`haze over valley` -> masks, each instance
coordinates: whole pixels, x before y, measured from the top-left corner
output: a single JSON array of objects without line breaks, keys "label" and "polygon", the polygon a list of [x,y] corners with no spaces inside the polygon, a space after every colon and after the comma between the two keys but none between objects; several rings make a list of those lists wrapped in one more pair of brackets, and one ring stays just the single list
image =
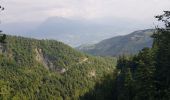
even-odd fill
[{"label": "haze over valley", "polygon": [[168,0],[164,0],[164,2],[158,3],[160,1],[154,0],[149,1],[143,0],[138,1],[134,0],[125,0],[127,1],[119,0],[112,0],[106,1],[100,0],[96,2],[95,0],[89,0],[77,1],[75,0],[71,1],[63,0],[65,1],[57,0],[52,0],[47,2],[46,0],[37,0],[35,1],[31,0],[27,1],[17,0],[6,0],[1,2],[5,7],[5,12],[2,12],[1,20],[3,20],[0,26],[3,31],[8,34],[18,35],[23,36],[36,38],[41,39],[53,39],[58,40],[70,45],[70,46],[75,47],[79,46],[83,44],[93,44],[101,41],[105,39],[124,34],[128,34],[134,31],[146,29],[152,29],[155,27],[156,23],[154,19],[155,15],[162,12],[164,10],[168,10],[169,6]]},{"label": "haze over valley", "polygon": [[127,20],[118,18],[98,19],[93,20],[77,19],[71,19],[60,17],[52,17],[42,22],[32,22],[14,23],[2,24],[1,27],[4,32],[13,35],[25,36],[27,37],[41,39],[51,39],[58,40],[70,45],[70,46],[75,47],[79,46],[83,44],[93,44],[105,39],[120,35],[127,34],[135,30],[151,28],[153,28],[151,24],[148,23],[138,22],[134,20]]}]

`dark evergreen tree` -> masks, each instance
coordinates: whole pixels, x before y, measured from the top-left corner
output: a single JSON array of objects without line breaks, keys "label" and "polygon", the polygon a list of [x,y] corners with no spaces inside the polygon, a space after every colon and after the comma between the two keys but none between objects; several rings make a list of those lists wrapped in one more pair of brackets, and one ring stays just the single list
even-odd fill
[{"label": "dark evergreen tree", "polygon": [[0,37],[0,43],[5,43],[6,38],[6,34],[2,34]]},{"label": "dark evergreen tree", "polygon": [[155,85],[154,78],[155,68],[154,64],[155,64],[153,57],[154,59],[154,54],[152,52],[149,48],[146,48],[142,50],[138,55],[139,61],[138,59],[136,66],[137,64],[137,69],[135,73],[134,80],[135,78],[135,87],[134,85],[136,93],[135,100],[155,100]]},{"label": "dark evergreen tree", "polygon": [[117,85],[117,100],[132,100],[134,96],[133,91],[134,91],[133,84],[133,80],[131,70],[131,59],[124,57],[126,56],[121,56],[121,58],[120,56],[117,64],[117,68],[121,71],[119,71],[119,75],[118,75],[116,83]]},{"label": "dark evergreen tree", "polygon": [[157,98],[164,100],[170,100],[170,11],[164,11],[164,14],[156,16],[159,22],[160,21],[164,23],[165,27],[157,28],[157,32],[153,35],[154,41],[153,49],[155,49],[156,53],[156,59],[155,57],[156,63],[156,71],[155,76],[157,83],[157,92],[158,90],[157,96],[158,96]]}]

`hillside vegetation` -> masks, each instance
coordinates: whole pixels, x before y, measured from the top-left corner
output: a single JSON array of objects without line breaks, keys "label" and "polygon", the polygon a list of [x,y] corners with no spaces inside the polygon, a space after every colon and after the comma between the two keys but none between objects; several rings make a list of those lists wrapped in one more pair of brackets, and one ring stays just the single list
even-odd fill
[{"label": "hillside vegetation", "polygon": [[133,56],[127,57],[128,56],[123,56],[119,57],[119,59],[117,63],[117,71],[114,72],[114,76],[110,75],[107,76],[107,78],[97,84],[96,84],[95,88],[88,93],[83,96],[81,100],[170,100],[170,19],[169,21],[170,15],[170,11],[165,11],[164,14],[155,17],[159,19],[159,21],[164,22],[165,27],[163,28],[157,28],[157,30],[152,36],[153,40],[153,44],[152,48],[144,48],[137,54]]},{"label": "hillside vegetation", "polygon": [[149,29],[145,30],[142,30],[136,31],[130,34],[123,36],[119,36],[104,40],[96,44],[92,45],[83,45],[79,47],[77,47],[77,49],[86,53],[93,54],[91,55],[106,56],[117,56],[125,54],[128,55],[133,55],[138,53],[142,48],[147,47],[151,47],[153,42],[153,39],[151,37],[155,30],[153,29]]},{"label": "hillside vegetation", "polygon": [[0,43],[0,99],[6,100],[10,99],[17,100],[33,100],[37,99],[42,100],[71,100],[69,99],[75,100],[79,98],[79,96],[83,95],[94,87],[94,85],[107,75],[112,73],[115,68],[116,60],[112,58],[107,58],[95,57],[81,53],[62,43],[52,40],[38,40],[25,38],[21,37],[8,36],[4,43]]}]

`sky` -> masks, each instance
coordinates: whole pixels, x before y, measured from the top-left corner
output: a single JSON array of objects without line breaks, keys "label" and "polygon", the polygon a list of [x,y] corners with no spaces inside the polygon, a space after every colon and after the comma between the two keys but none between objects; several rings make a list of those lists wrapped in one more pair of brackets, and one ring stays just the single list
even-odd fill
[{"label": "sky", "polygon": [[[5,7],[5,11],[0,14],[0,20],[1,22],[0,27],[5,33],[14,35],[29,36],[33,36],[29,34],[37,35],[42,38],[43,34],[44,33],[44,36],[49,36],[45,38],[53,37],[53,39],[61,40],[61,41],[66,43],[70,43],[70,45],[74,45],[74,43],[78,43],[83,44],[87,42],[93,42],[92,40],[98,41],[118,35],[128,34],[134,31],[143,29],[154,28],[155,25],[157,25],[156,21],[153,17],[164,12],[163,11],[170,10],[170,0],[0,0],[0,4]],[[75,19],[81,22],[82,25],[84,25],[84,22],[89,23],[90,28],[80,30],[85,32],[91,28],[90,23],[101,24],[103,25],[100,32],[96,33],[92,32],[84,33],[79,33],[79,39],[70,38],[66,38],[72,34],[72,37],[78,37],[75,33],[70,33],[69,29],[64,29],[70,24],[68,23],[64,24],[63,28],[64,32],[66,30],[69,34],[60,33],[58,30],[54,30],[55,34],[50,33],[51,25],[45,26],[45,30],[49,26],[49,31],[45,33],[41,31],[41,26],[51,18],[62,18],[75,21]],[[33,31],[39,29],[40,26],[40,30],[36,33]],[[99,29],[94,26],[94,30],[99,30]],[[59,35],[63,35],[64,38],[60,38]],[[58,27],[56,23],[53,27]],[[69,26],[71,27],[74,26],[76,27],[76,25]],[[104,37],[101,35],[105,33]],[[85,40],[82,43],[81,40]],[[76,29],[76,31],[78,30],[80,29]],[[91,37],[91,41],[89,37]]]},{"label": "sky", "polygon": [[55,16],[67,18],[74,19],[93,20],[95,19],[106,18],[115,18],[132,19],[140,21],[145,22],[153,20],[155,15],[160,14],[165,10],[170,10],[170,0],[0,0],[1,4],[5,7],[5,11],[1,14],[1,21],[2,19],[4,23],[9,23],[21,21],[24,22],[43,21],[50,17],[54,17]]}]

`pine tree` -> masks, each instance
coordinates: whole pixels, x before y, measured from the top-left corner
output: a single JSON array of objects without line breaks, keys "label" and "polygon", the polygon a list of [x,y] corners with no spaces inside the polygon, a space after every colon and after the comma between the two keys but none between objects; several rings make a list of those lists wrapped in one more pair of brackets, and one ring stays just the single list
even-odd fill
[{"label": "pine tree", "polygon": [[131,68],[131,63],[130,59],[126,58],[125,56],[121,56],[118,61],[117,67],[120,71],[120,73],[118,77],[117,78],[117,93],[118,91],[117,96],[117,100],[132,100],[134,95],[133,80],[131,70],[130,66]]},{"label": "pine tree", "polygon": [[137,66],[138,65],[135,76],[135,88],[137,92],[136,91],[136,95],[135,100],[155,100],[155,85],[154,78],[155,68],[154,63],[155,63],[153,59],[154,57],[152,51],[148,48],[143,49],[138,55],[139,59]]},{"label": "pine tree", "polygon": [[155,76],[157,83],[157,87],[158,95],[157,95],[159,99],[168,100],[170,99],[170,11],[164,11],[164,14],[157,16],[156,17],[158,20],[159,21],[163,22],[165,26],[164,28],[157,28],[157,32],[153,35],[154,41],[154,47],[153,49],[157,48],[156,49],[156,58],[155,58],[157,63],[156,64],[156,71]]}]

